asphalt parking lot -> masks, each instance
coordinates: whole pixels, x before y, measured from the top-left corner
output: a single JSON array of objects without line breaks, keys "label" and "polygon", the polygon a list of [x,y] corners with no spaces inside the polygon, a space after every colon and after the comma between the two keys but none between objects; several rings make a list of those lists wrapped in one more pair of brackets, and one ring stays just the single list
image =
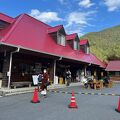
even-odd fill
[{"label": "asphalt parking lot", "polygon": [[[70,105],[71,99],[71,94],[64,93],[48,92],[47,98],[42,97],[38,92],[40,103],[35,104],[30,102],[32,98],[33,94],[33,93],[22,94],[18,95],[9,96],[0,98],[0,120],[120,120],[120,113],[115,112],[115,108],[117,108],[119,96],[101,95],[89,95],[75,94],[76,101],[78,108],[79,109],[72,109],[68,108],[69,103]],[[60,91],[71,92],[73,88],[75,92],[88,92],[101,93],[105,93],[120,94],[120,84],[117,84],[112,87],[114,88],[105,88],[101,90],[85,89],[84,88],[79,86],[75,87],[69,87],[62,89],[57,89]]]}]

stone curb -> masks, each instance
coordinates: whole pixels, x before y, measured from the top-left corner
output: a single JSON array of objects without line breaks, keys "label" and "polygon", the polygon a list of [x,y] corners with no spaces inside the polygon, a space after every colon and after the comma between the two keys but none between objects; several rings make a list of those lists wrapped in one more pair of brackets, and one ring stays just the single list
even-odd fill
[{"label": "stone curb", "polygon": [[[20,88],[22,89],[14,89],[16,90],[13,89],[0,91],[0,96],[2,97],[7,96],[16,95],[28,93],[32,93],[33,92],[35,87],[29,89],[25,88],[27,89],[23,88],[24,89]],[[70,86],[62,85],[54,85],[48,86],[48,90],[60,89],[63,88],[77,86],[82,85],[79,83],[71,83]]]}]

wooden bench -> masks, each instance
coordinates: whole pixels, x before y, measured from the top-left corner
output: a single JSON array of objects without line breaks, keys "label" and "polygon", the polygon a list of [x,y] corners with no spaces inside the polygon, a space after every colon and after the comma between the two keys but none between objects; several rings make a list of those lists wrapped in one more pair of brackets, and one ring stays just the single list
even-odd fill
[{"label": "wooden bench", "polygon": [[15,90],[16,88],[17,87],[27,86],[31,87],[32,82],[26,81],[22,82],[12,82],[11,84],[11,88],[12,86]]},{"label": "wooden bench", "polygon": [[93,80],[95,81],[89,82],[89,89],[92,84],[93,88],[94,89],[96,90],[97,88],[102,89],[103,87],[103,81]]},{"label": "wooden bench", "polygon": [[102,89],[103,87],[103,81],[97,80],[96,85],[96,89]]}]

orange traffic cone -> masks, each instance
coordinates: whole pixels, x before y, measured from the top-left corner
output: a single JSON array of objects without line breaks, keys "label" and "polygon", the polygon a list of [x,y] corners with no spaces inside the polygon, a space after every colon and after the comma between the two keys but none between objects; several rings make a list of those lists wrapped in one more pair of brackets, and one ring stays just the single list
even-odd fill
[{"label": "orange traffic cone", "polygon": [[38,92],[36,88],[34,90],[33,97],[31,101],[33,103],[39,103],[40,102],[38,98]]},{"label": "orange traffic cone", "polygon": [[67,106],[70,108],[78,108],[75,101],[74,90],[72,90],[72,92],[71,103]]},{"label": "orange traffic cone", "polygon": [[120,113],[120,98],[119,96],[118,106],[119,107],[115,109],[116,111]]}]

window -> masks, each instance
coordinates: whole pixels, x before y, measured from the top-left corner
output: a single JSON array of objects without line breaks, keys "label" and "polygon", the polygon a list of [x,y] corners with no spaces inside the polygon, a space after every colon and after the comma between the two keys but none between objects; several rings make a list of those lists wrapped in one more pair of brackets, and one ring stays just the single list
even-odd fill
[{"label": "window", "polygon": [[65,36],[61,34],[58,34],[58,36],[57,43],[64,46],[66,45],[65,40]]},{"label": "window", "polygon": [[18,67],[20,68],[18,68],[19,70],[18,71],[19,73],[30,74],[34,73],[34,65],[32,65],[24,63],[20,63]]},{"label": "window", "polygon": [[89,46],[87,45],[82,45],[81,48],[86,54],[89,54],[90,52]]},{"label": "window", "polygon": [[75,40],[73,46],[74,50],[78,50],[78,42],[76,41]]},{"label": "window", "polygon": [[120,76],[120,72],[117,72],[116,70],[115,75],[116,76]]},{"label": "window", "polygon": [[87,51],[86,51],[88,55],[90,53],[89,48],[87,45]]}]

